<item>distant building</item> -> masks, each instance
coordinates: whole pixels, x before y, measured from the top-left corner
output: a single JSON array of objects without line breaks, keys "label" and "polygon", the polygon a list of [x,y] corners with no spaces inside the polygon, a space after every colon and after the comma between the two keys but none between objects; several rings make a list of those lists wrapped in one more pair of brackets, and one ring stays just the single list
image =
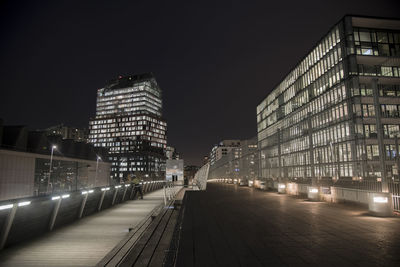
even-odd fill
[{"label": "distant building", "polygon": [[[76,142],[70,139],[64,139],[59,135],[55,135],[47,136],[46,132],[34,131],[29,131],[26,126],[1,126],[2,137],[0,140],[0,200],[41,195],[57,192],[66,192],[73,191],[85,188],[91,188],[110,184],[110,170],[111,164],[107,162],[107,154],[105,150],[101,148],[96,148],[89,144],[82,142]],[[52,163],[50,172],[50,162]]]},{"label": "distant building", "polygon": [[253,180],[257,178],[259,173],[258,166],[258,157],[259,153],[257,143],[257,138],[255,137],[247,140],[238,141],[240,140],[231,140],[231,142],[221,142],[221,145],[231,145],[229,146],[221,146],[221,148],[228,148],[224,154],[215,161],[213,165],[210,165],[209,172],[209,179],[222,178],[240,179],[249,180]]},{"label": "distant building", "polygon": [[209,156],[204,156],[203,159],[203,165],[207,165],[205,164],[209,163]]},{"label": "distant building", "polygon": [[214,146],[211,151],[209,160],[211,165],[213,165],[224,156],[228,155],[229,152],[234,148],[236,153],[235,153],[237,157],[240,157],[240,151],[241,150],[237,149],[240,145],[240,140],[222,140],[218,145],[214,145]]},{"label": "distant building", "polygon": [[257,107],[258,142],[260,151],[261,177],[275,179],[317,181],[366,180],[379,181],[383,178],[399,180],[399,153],[398,138],[400,134],[400,20],[355,16],[345,16],[329,30],[270,92]]},{"label": "distant building", "polygon": [[173,160],[167,159],[166,162],[166,180],[169,181],[175,182],[175,184],[179,184],[183,185],[184,179],[184,161],[181,159]]},{"label": "distant building", "polygon": [[186,165],[188,166],[184,166],[184,177],[190,181],[193,179],[196,173],[199,169],[199,167],[198,166],[190,165]]},{"label": "distant building", "polygon": [[75,141],[83,142],[87,142],[88,138],[89,131],[87,128],[83,128],[69,127],[62,124],[52,126],[42,131],[45,131],[47,135],[61,135],[63,139],[71,139]]},{"label": "distant building", "polygon": [[180,155],[179,154],[175,148],[170,146],[167,146],[166,151],[166,155],[167,159],[180,159]]},{"label": "distant building", "polygon": [[93,144],[97,147],[103,147],[108,149],[109,153],[109,158],[112,163],[112,178],[120,180],[137,177],[143,179],[149,177],[149,179],[165,177],[165,152],[167,140],[166,134],[167,126],[166,122],[162,117],[162,92],[156,81],[155,77],[150,73],[143,74],[120,77],[107,83],[105,87],[98,90],[97,97],[96,117],[90,120],[89,125],[89,142]]}]

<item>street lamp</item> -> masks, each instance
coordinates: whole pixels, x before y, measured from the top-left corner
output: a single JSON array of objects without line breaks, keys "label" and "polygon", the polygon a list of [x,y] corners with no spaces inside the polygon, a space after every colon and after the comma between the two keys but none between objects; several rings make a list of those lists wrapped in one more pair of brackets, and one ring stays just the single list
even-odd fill
[{"label": "street lamp", "polygon": [[101,157],[99,156],[97,156],[96,167],[95,183],[95,187],[96,187],[97,181],[98,172],[98,168],[99,160],[101,160]]},{"label": "street lamp", "polygon": [[[50,160],[49,173],[48,183],[47,188],[47,192],[49,192],[50,183],[51,175],[52,163],[54,150],[58,148],[57,147],[56,145],[52,145],[51,154]],[[53,188],[53,183],[52,186]]]}]

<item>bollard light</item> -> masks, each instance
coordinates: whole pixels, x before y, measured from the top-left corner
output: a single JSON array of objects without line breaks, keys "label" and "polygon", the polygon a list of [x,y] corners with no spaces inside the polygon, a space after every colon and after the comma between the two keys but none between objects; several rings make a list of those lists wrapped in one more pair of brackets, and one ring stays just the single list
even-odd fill
[{"label": "bollard light", "polygon": [[386,197],[373,197],[373,201],[376,203],[388,203],[388,198]]},{"label": "bollard light", "polygon": [[391,193],[379,192],[370,192],[369,195],[369,211],[372,215],[379,216],[393,216],[392,198],[392,194]]},{"label": "bollard light", "polygon": [[320,188],[311,186],[309,187],[308,188],[308,199],[311,201],[318,201],[320,200],[319,189]]},{"label": "bollard light", "polygon": [[281,194],[285,194],[286,192],[286,184],[284,183],[278,183],[278,193]]},{"label": "bollard light", "polygon": [[318,193],[319,189],[318,191],[318,188],[310,187],[309,190],[310,193]]}]

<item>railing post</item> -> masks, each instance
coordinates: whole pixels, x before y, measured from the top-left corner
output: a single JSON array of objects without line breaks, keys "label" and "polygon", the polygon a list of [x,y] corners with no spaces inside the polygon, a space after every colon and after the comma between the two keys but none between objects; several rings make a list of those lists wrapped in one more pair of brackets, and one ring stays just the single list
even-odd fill
[{"label": "railing post", "polygon": [[115,187],[115,191],[113,196],[112,205],[112,207],[115,203],[116,198],[119,188],[120,187]]},{"label": "railing post", "polygon": [[62,198],[60,197],[55,204],[52,215],[50,220],[49,229],[51,232],[54,227],[55,222],[58,214],[59,209],[61,204]]},{"label": "railing post", "polygon": [[6,243],[9,233],[10,230],[13,223],[18,206],[18,204],[16,203],[14,203],[7,217],[5,224],[4,224],[2,233],[1,238],[0,249],[1,251],[4,247]]},{"label": "railing post", "polygon": [[83,198],[79,213],[78,218],[81,218],[82,217],[86,202],[88,197],[88,193],[87,192],[84,196],[84,198]]},{"label": "railing post", "polygon": [[100,200],[98,207],[98,211],[100,211],[102,206],[103,201],[105,196],[106,191],[105,190],[103,191],[102,192]]}]

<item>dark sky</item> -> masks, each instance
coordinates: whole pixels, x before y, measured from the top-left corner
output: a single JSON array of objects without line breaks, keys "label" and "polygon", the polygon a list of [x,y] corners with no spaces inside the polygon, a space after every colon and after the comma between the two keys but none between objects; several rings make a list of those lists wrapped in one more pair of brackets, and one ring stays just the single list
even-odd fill
[{"label": "dark sky", "polygon": [[96,90],[104,86],[105,82],[119,75],[149,72],[154,73],[163,92],[164,116],[168,123],[168,143],[180,151],[187,164],[200,164],[203,156],[209,153],[212,145],[224,139],[247,139],[256,135],[256,106],[267,94],[334,24],[345,14],[355,14],[377,16],[400,17],[400,6],[394,1],[375,0],[355,1],[262,1],[161,1],[85,1],[2,1],[0,6],[0,117],[8,124],[23,124],[37,129],[60,123],[72,126],[87,127],[89,118],[95,114]]}]

